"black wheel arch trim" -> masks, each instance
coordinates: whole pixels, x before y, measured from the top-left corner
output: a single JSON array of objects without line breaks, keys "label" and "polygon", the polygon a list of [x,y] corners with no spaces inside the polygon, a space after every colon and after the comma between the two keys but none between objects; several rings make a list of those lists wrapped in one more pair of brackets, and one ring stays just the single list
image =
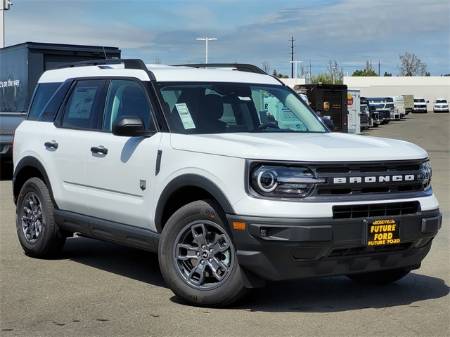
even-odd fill
[{"label": "black wheel arch trim", "polygon": [[213,182],[207,178],[196,174],[184,174],[175,178],[167,184],[161,194],[157,203],[155,214],[155,225],[158,232],[161,233],[163,227],[162,220],[165,207],[172,194],[178,190],[185,187],[195,187],[203,189],[211,195],[219,204],[226,214],[235,214],[231,204],[220,188]]},{"label": "black wheel arch trim", "polygon": [[20,188],[18,185],[17,178],[22,170],[28,167],[31,167],[39,171],[44,180],[44,182],[49,190],[51,198],[55,205],[56,205],[53,194],[52,188],[46,171],[42,163],[36,158],[32,156],[27,156],[22,158],[19,162],[14,170],[12,182],[13,184],[13,193],[14,203],[17,203],[17,199],[20,192]]}]

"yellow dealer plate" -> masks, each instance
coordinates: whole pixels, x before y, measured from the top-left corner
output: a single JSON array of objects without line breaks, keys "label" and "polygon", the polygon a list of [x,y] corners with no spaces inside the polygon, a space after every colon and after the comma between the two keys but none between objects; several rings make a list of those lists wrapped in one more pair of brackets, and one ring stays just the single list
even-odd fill
[{"label": "yellow dealer plate", "polygon": [[399,229],[399,224],[396,220],[392,219],[378,219],[368,224],[368,237],[367,246],[376,246],[395,245],[400,244]]}]

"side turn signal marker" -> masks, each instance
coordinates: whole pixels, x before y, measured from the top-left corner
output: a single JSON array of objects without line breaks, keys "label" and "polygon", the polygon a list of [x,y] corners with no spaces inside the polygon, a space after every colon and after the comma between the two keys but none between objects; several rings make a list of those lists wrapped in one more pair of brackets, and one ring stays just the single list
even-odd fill
[{"label": "side turn signal marker", "polygon": [[233,221],[232,226],[233,224],[233,229],[239,231],[245,231],[246,229],[246,223],[243,222]]}]

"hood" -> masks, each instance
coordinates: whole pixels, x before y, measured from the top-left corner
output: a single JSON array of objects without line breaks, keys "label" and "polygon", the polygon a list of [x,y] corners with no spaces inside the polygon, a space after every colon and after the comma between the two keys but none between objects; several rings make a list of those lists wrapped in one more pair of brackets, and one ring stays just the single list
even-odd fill
[{"label": "hood", "polygon": [[289,133],[261,133],[257,134],[251,133],[227,133],[223,134],[188,135],[176,134],[171,134],[171,144],[174,149],[251,159],[294,161],[318,161],[322,162],[333,161],[368,161],[421,159],[427,157],[427,152],[421,148],[411,143],[399,140],[338,133],[303,134]]}]

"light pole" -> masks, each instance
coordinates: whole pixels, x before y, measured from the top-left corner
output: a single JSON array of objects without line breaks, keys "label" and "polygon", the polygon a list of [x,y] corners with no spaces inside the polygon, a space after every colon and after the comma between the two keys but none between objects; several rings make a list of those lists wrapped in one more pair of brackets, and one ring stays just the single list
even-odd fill
[{"label": "light pole", "polygon": [[295,77],[292,78],[298,78],[298,64],[303,62],[304,61],[297,60],[293,60],[289,62],[294,65],[294,71]]},{"label": "light pole", "polygon": [[0,17],[0,31],[1,29],[0,36],[0,48],[3,48],[5,45],[5,25],[4,16],[5,11],[10,9],[10,7],[12,4],[11,0],[0,0],[0,12],[1,10]]},{"label": "light pole", "polygon": [[216,38],[205,36],[206,37],[200,37],[195,39],[198,41],[205,41],[205,64],[208,64],[208,42],[210,41],[214,41],[218,39]]}]

